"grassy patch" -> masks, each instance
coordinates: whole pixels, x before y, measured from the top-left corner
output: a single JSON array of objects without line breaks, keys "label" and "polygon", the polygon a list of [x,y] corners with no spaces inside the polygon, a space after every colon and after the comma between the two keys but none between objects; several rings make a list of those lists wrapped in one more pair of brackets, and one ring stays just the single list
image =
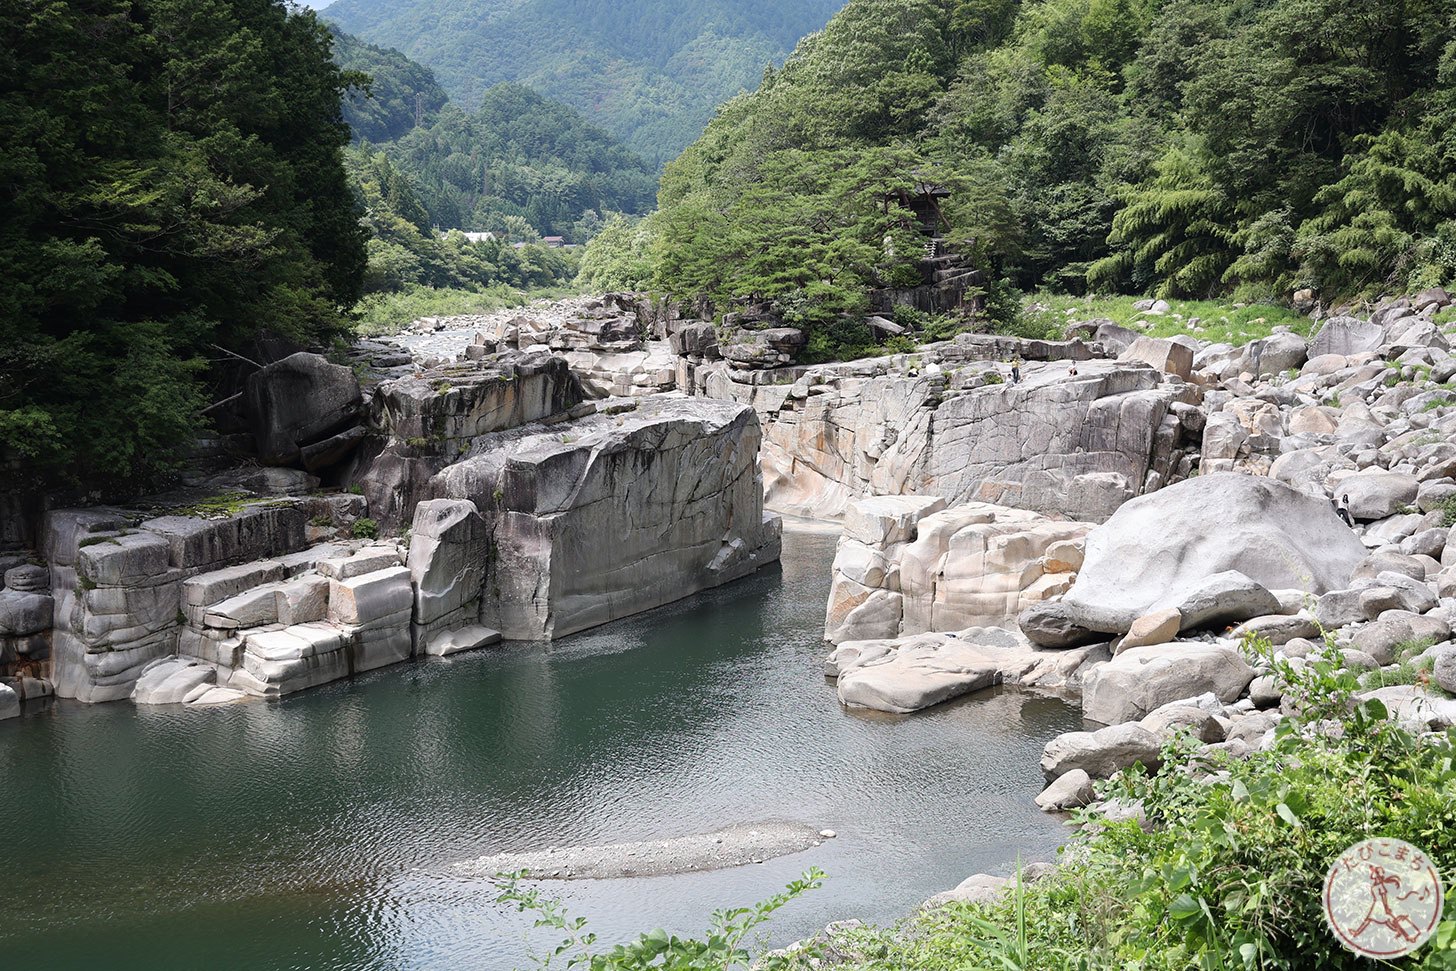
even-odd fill
[{"label": "grassy patch", "polygon": [[1393,652],[1394,660],[1391,666],[1365,673],[1359,680],[1363,689],[1372,690],[1385,687],[1421,684],[1434,694],[1444,697],[1447,693],[1431,681],[1432,659],[1418,657],[1435,644],[1432,638],[1419,638],[1402,642],[1395,647]]},{"label": "grassy patch", "polygon": [[[1027,298],[1024,316],[1060,330],[1070,323],[1103,318],[1153,337],[1169,337],[1185,334],[1213,343],[1219,342],[1241,345],[1270,335],[1276,326],[1286,326],[1296,333],[1309,337],[1315,322],[1285,307],[1269,304],[1252,304],[1241,307],[1218,301],[1171,300],[1168,314],[1158,316],[1136,310],[1134,305],[1145,298],[1130,296],[1097,296],[1079,297],[1035,292]],[[1192,318],[1199,320],[1193,328],[1187,324]]]},{"label": "grassy patch", "polygon": [[[262,504],[258,497],[242,492],[229,492],[201,500],[195,503],[166,510],[165,515],[213,519],[230,517],[250,506]],[[277,504],[276,500],[270,504]]]},{"label": "grassy patch", "polygon": [[484,290],[442,289],[415,286],[399,292],[367,295],[355,308],[358,318],[357,332],[363,336],[385,336],[397,333],[413,321],[422,317],[488,313],[499,310],[524,306],[536,299],[561,299],[579,293],[574,287],[549,288],[526,291],[498,285]]}]

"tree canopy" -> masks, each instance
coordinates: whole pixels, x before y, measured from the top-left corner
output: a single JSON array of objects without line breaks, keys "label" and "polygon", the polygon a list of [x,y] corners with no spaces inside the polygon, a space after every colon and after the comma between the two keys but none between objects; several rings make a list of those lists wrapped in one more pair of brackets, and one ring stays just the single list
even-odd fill
[{"label": "tree canopy", "polygon": [[449,99],[431,71],[398,51],[369,44],[333,27],[334,59],[343,70],[368,75],[368,81],[346,93],[343,107],[345,120],[349,125],[356,141],[383,142],[399,138],[421,123],[431,120]]},{"label": "tree canopy", "polygon": [[265,335],[318,345],[346,325],[345,312],[358,298],[365,267],[364,234],[340,156],[349,136],[339,108],[346,80],[330,58],[330,33],[313,15],[267,0],[21,0],[0,10],[0,230],[0,439],[0,456],[27,485],[104,483],[113,488],[145,479],[190,445],[207,397],[203,381],[209,360]]},{"label": "tree canopy", "polygon": [[892,285],[915,241],[886,245],[886,236],[918,229],[883,198],[899,182],[932,180],[950,189],[944,234],[996,278],[1024,287],[1285,298],[1297,287],[1314,286],[1328,299],[1443,284],[1456,277],[1456,144],[1452,120],[1456,56],[1456,1],[1380,0],[1353,6],[1319,0],[853,0],[821,32],[805,38],[780,69],[768,71],[757,90],[725,103],[703,135],[663,172],[657,214],[635,233],[607,236],[585,262],[604,274],[631,265],[660,289],[715,297],[776,296],[787,306],[817,305],[819,318],[851,308],[866,287]]},{"label": "tree canopy", "polygon": [[[649,166],[607,133],[587,123],[577,111],[519,85],[501,84],[489,89],[474,113],[447,106],[429,124],[414,128],[384,148],[388,155],[415,182],[421,203],[435,226],[510,234],[509,217],[521,219],[541,235],[562,236],[573,242],[585,242],[609,212],[643,213],[653,206],[656,180]],[[577,226],[586,217],[588,226]]]}]

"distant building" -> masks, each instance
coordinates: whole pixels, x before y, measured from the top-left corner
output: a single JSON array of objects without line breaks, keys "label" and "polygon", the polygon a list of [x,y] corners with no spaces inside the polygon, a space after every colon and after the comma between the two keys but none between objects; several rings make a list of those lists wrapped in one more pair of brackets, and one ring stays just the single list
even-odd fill
[{"label": "distant building", "polygon": [[558,236],[547,236],[542,239],[542,244],[549,248],[560,248],[564,247],[565,243],[564,237]]},{"label": "distant building", "polygon": [[488,241],[495,241],[498,237],[492,232],[461,232],[470,243],[478,243]]}]

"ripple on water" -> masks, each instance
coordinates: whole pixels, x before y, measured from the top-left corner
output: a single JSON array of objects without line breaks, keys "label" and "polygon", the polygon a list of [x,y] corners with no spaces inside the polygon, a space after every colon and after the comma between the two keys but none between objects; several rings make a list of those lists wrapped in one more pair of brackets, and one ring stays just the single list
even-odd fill
[{"label": "ripple on water", "polygon": [[822,620],[835,535],[790,529],[781,569],[553,645],[517,647],[385,670],[276,703],[197,710],[72,705],[0,725],[0,802],[10,851],[0,865],[0,950],[18,966],[138,968],[506,968],[523,962],[528,937],[523,919],[492,908],[490,881],[448,876],[445,864],[494,853],[687,836],[744,821],[777,819],[836,829],[840,838],[778,860],[711,873],[551,885],[607,939],[659,924],[680,932],[700,930],[714,908],[760,900],[813,864],[831,874],[825,888],[788,908],[775,924],[776,940],[792,939],[838,918],[891,919],[978,869],[1009,871],[1018,857],[1048,859],[1062,835],[1058,822],[1034,810],[1040,748],[1054,734],[1081,726],[1076,711],[1056,700],[992,691],[907,718],[846,714],[822,676]]}]

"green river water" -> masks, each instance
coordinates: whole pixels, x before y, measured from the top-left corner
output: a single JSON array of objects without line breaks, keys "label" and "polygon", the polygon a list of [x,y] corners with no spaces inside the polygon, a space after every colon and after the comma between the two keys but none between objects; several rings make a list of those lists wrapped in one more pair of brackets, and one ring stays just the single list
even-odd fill
[{"label": "green river water", "polygon": [[788,819],[838,831],[839,837],[803,853],[735,869],[679,876],[546,884],[607,941],[660,925],[681,933],[701,930],[713,909],[766,897],[812,864],[830,874],[825,887],[786,908],[771,926],[770,943],[793,941],[838,918],[891,920],[973,872],[1010,872],[1018,859],[1051,859],[1065,830],[1034,808],[1040,750],[1049,737],[1081,726],[1077,711],[1060,700],[990,691],[909,718],[855,716],[841,708],[821,675],[823,615],[836,536],[821,529],[789,528],[782,563],[745,581],[545,647],[515,646],[389,669],[287,699],[208,710],[58,703],[0,725],[0,969],[350,968],[499,969],[528,965],[528,951],[550,939],[529,936],[525,919],[494,907],[489,882],[452,877],[448,864],[488,853],[688,835],[739,822]]}]

